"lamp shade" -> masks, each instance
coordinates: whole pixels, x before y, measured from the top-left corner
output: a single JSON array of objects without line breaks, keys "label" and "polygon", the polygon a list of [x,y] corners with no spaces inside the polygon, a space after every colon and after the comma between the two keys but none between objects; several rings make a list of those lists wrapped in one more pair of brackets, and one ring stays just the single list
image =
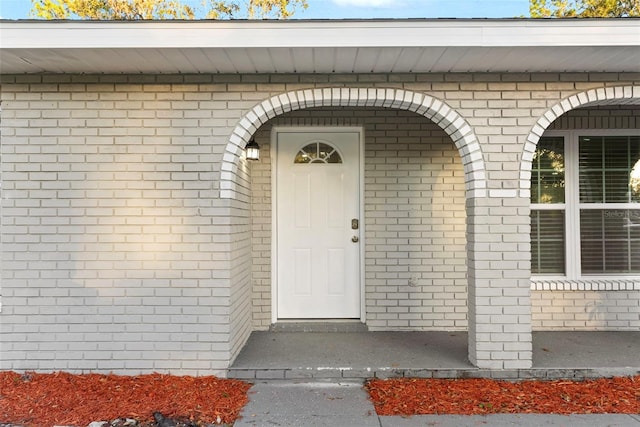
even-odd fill
[{"label": "lamp shade", "polygon": [[246,158],[249,160],[259,160],[260,156],[260,148],[258,144],[256,143],[254,139],[251,139],[249,143],[247,144],[245,148],[246,154]]}]

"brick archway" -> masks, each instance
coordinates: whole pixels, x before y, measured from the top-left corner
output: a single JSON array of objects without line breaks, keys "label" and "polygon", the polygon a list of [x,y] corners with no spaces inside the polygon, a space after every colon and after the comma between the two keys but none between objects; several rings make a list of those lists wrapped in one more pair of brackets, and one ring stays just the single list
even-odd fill
[{"label": "brick archway", "polygon": [[532,164],[538,142],[546,130],[557,118],[570,111],[577,108],[603,105],[640,104],[640,86],[618,86],[616,87],[604,87],[590,90],[572,95],[564,99],[549,109],[539,118],[527,137],[521,160],[520,169],[520,181],[519,185],[521,197],[530,198],[530,184]]},{"label": "brick archway", "polygon": [[461,156],[465,172],[467,198],[485,197],[487,188],[484,162],[480,146],[472,129],[463,117],[445,103],[435,98],[421,93],[399,89],[383,88],[323,88],[292,91],[273,96],[252,108],[239,122],[232,133],[223,155],[220,177],[220,197],[224,199],[235,199],[238,195],[239,166],[244,148],[258,128],[272,118],[290,111],[316,107],[379,107],[411,111],[430,119],[445,131],[453,140]]}]

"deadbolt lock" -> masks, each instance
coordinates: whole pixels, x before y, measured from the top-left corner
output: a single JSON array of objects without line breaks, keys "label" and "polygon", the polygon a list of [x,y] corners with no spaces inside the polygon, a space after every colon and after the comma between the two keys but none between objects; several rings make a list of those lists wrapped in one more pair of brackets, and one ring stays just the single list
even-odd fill
[{"label": "deadbolt lock", "polygon": [[351,227],[353,230],[357,230],[359,227],[359,220],[355,218],[351,220]]}]

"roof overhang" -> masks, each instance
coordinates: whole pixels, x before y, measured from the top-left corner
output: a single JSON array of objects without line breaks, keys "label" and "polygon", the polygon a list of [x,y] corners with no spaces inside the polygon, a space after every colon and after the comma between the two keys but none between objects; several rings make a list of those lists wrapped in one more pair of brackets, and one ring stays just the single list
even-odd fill
[{"label": "roof overhang", "polygon": [[237,21],[0,21],[0,74],[39,73],[154,73],[409,73],[434,72],[640,72],[640,19],[489,19]]}]

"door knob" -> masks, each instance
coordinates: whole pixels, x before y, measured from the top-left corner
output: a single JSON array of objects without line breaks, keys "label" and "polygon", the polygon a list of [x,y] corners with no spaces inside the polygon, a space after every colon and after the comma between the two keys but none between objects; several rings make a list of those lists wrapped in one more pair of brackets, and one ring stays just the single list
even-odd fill
[{"label": "door knob", "polygon": [[353,236],[351,239],[352,242],[357,243],[359,240],[358,236]]}]

